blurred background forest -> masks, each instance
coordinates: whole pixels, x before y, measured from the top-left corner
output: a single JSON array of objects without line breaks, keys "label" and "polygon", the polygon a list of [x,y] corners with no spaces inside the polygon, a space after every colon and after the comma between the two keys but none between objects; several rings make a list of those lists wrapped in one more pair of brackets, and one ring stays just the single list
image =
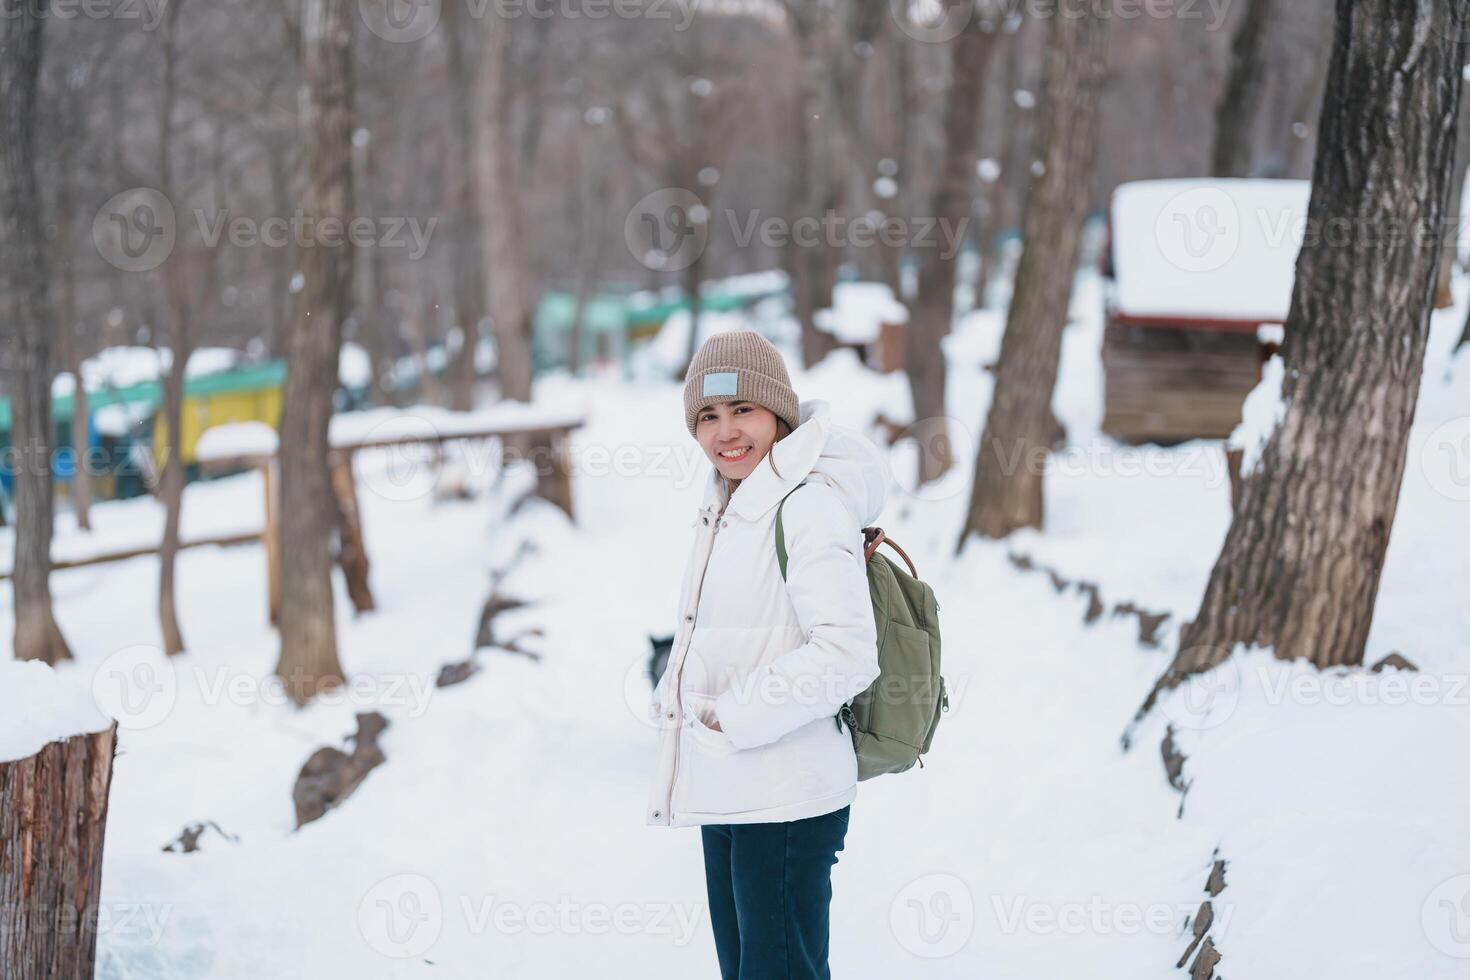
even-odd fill
[{"label": "blurred background forest", "polygon": [[[716,330],[756,328],[780,348],[801,398],[879,445],[889,467],[884,527],[942,599],[947,721],[924,768],[863,785],[833,907],[833,971],[845,976],[1447,978],[1470,956],[1470,845],[1463,833],[1470,695],[1470,413],[1470,285],[1464,255],[1466,4],[1453,0],[18,0],[0,14],[0,977],[180,980],[202,977],[714,975],[696,836],[648,832],[643,797],[654,754],[649,692],[678,651],[674,602],[707,463],[681,421],[682,382],[695,349]],[[529,932],[487,915],[492,903],[529,919],[570,903],[584,918]],[[586,926],[632,911],[628,930]]]}]

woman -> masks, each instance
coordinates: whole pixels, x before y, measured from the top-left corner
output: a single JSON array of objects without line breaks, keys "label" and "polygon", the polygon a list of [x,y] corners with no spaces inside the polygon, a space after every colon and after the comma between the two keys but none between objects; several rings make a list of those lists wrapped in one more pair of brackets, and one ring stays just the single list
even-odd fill
[{"label": "woman", "polygon": [[[826,401],[799,402],[779,352],[756,331],[719,332],[705,342],[691,363],[684,390],[686,425],[712,463],[679,602],[679,630],[649,710],[662,729],[657,768],[647,813],[650,825],[700,826],[712,925],[723,980],[827,979],[831,869],[844,842],[858,774],[850,735],[835,722],[841,706],[879,676],[875,626],[865,569],[861,528],[877,521],[888,484],[883,456],[868,439],[832,422]],[[789,564],[783,582],[776,557],[774,522],[782,500],[781,517]]]}]

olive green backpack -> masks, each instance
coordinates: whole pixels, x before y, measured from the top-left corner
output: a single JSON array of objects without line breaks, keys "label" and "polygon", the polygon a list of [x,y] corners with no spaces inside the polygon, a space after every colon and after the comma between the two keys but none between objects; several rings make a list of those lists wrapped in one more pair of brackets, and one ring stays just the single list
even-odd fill
[{"label": "olive green backpack", "polygon": [[[877,631],[880,675],[871,686],[844,705],[835,719],[840,732],[845,719],[857,754],[859,780],[909,769],[929,750],[942,712],[948,710],[948,697],[940,671],[940,636],[937,615],[939,606],[931,587],[919,579],[911,560],[879,527],[863,528],[866,569]],[[775,545],[782,580],[786,577],[787,557],[781,512],[784,496],[775,517]],[[903,558],[907,571],[877,549],[885,541]]]}]

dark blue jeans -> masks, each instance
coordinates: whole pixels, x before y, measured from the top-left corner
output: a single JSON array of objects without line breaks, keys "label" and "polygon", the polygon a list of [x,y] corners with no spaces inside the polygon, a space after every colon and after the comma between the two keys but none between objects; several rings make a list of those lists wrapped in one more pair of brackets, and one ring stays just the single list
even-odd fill
[{"label": "dark blue jeans", "polygon": [[831,980],[828,961],[831,870],[845,841],[850,807],[822,815],[788,822],[704,825],[701,831],[710,914],[722,980]]}]

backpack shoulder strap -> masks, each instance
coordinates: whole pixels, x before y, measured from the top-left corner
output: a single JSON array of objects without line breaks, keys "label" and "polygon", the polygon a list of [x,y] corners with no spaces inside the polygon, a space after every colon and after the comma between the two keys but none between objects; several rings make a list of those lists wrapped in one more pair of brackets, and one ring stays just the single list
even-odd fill
[{"label": "backpack shoulder strap", "polygon": [[777,506],[775,522],[775,542],[778,564],[782,580],[785,581],[787,572],[788,555],[785,543],[782,515],[782,507],[786,499],[803,484],[799,484],[784,496]]}]

